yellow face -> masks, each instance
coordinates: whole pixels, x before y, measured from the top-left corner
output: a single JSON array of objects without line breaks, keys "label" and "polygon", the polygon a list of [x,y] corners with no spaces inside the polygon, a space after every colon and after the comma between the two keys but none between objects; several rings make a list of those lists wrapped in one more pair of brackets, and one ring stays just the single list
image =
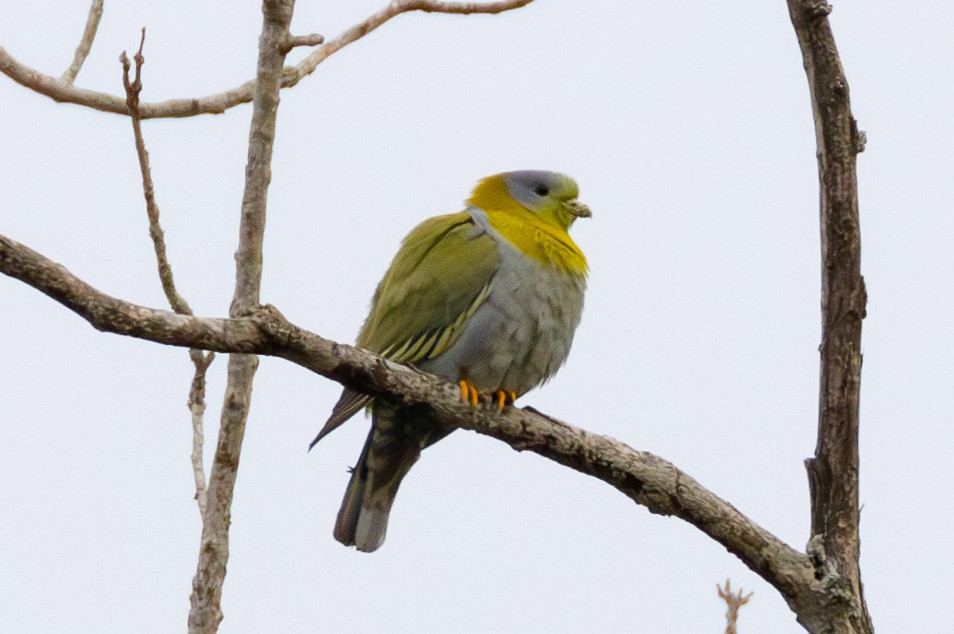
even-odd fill
[{"label": "yellow face", "polygon": [[579,190],[575,181],[566,175],[545,171],[516,171],[494,175],[481,180],[467,202],[486,211],[512,209],[517,205],[539,216],[543,220],[566,230],[579,217],[591,217],[590,209],[577,200]]},{"label": "yellow face", "polygon": [[577,200],[578,187],[574,180],[562,174],[540,171],[520,171],[500,174],[486,178],[478,183],[468,203],[485,211],[492,227],[505,238],[529,257],[575,274],[585,274],[587,267],[585,257],[567,233],[568,228],[578,218],[592,215],[588,208]]}]

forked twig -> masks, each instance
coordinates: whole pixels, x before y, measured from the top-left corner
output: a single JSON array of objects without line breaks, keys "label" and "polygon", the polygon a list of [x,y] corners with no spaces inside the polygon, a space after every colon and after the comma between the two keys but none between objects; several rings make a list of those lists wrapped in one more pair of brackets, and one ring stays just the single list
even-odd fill
[{"label": "forked twig", "polygon": [[750,591],[748,595],[744,595],[744,590],[740,587],[737,593],[733,593],[731,589],[731,582],[727,578],[724,588],[717,584],[717,588],[718,596],[724,600],[727,606],[726,617],[726,625],[725,634],[737,634],[737,628],[738,614],[741,606],[747,604],[754,593]]}]

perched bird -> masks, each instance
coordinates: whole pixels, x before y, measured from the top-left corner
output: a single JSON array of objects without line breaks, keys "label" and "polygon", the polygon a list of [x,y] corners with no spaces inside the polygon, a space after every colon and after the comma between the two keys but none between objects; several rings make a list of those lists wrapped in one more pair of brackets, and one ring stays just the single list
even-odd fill
[{"label": "perched bird", "polygon": [[[460,384],[462,397],[476,407],[480,394],[492,394],[499,409],[554,375],[566,359],[581,315],[587,270],[585,257],[566,231],[578,217],[590,217],[589,208],[577,201],[578,185],[566,175],[545,171],[515,171],[487,177],[477,184],[463,212],[431,218],[421,223],[406,237],[372,299],[371,311],[357,338],[357,345],[398,363],[409,365]],[[353,472],[333,532],[338,541],[369,553],[384,542],[389,513],[400,483],[423,449],[450,433],[412,408],[400,407],[346,388],[312,446],[367,405],[372,413],[372,428]]]}]

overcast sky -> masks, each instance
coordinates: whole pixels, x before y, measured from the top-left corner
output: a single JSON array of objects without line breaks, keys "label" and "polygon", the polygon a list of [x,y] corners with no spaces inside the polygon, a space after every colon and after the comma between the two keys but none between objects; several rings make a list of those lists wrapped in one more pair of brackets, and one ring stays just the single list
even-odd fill
[{"label": "overcast sky", "polygon": [[[592,268],[585,312],[568,363],[555,380],[519,402],[670,460],[799,550],[810,536],[805,459],[814,452],[817,414],[819,319],[818,198],[814,130],[802,62],[784,0],[693,3],[539,0],[526,9],[496,16],[405,15],[333,56],[294,89],[283,91],[268,210],[263,297],[294,322],[325,337],[351,343],[366,313],[370,296],[405,232],[427,216],[457,211],[477,178],[509,169],[555,169],[574,176],[594,216],[572,229]],[[714,589],[726,577],[756,594],[741,614],[741,632],[802,632],[779,594],[716,543],[680,520],[654,516],[604,484],[477,434],[461,431],[427,451],[401,487],[385,547],[370,556],[341,546],[331,536],[335,514],[369,425],[360,415],[306,454],[341,387],[281,360],[261,360],[235,497],[221,632],[449,631],[462,632],[722,632],[724,607]],[[69,311],[19,282],[0,277],[0,630],[7,632],[182,632],[201,531],[190,466],[191,426],[185,403],[192,370],[186,351],[99,333]],[[951,543],[954,258],[951,4],[935,0],[909,5],[844,0],[830,16],[868,149],[858,158],[864,269],[868,292],[861,412],[862,574],[872,618],[880,632],[947,632],[954,565]],[[129,120],[53,101],[0,77],[0,232],[39,251],[103,291],[148,306],[165,307],[149,238]],[[200,316],[224,316],[231,298],[250,105],[219,115],[144,123],[171,261],[180,291]],[[261,18],[257,2],[107,3],[100,34],[76,85],[119,94],[119,53],[138,44],[138,28],[148,26],[143,101],[210,95],[253,78]],[[56,77],[68,66],[86,18],[86,1],[1,2],[0,45],[24,63]],[[293,29],[333,36],[380,7],[383,1],[299,2]],[[211,462],[227,363],[223,355],[210,369],[207,464]]]}]

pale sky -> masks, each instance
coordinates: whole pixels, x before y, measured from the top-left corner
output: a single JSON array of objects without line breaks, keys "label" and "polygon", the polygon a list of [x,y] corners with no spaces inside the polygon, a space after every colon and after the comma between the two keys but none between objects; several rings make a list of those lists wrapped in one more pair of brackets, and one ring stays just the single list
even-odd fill
[{"label": "pale sky", "polygon": [[[805,459],[814,452],[817,417],[819,318],[818,198],[814,132],[804,71],[784,0],[710,3],[538,0],[526,9],[496,16],[403,15],[333,56],[294,89],[283,91],[268,212],[263,298],[301,326],[334,340],[352,342],[376,284],[405,233],[427,216],[458,211],[476,179],[509,169],[553,169],[575,176],[594,218],[576,223],[572,234],[592,265],[586,307],[568,363],[552,382],[517,402],[668,459],[800,551],[810,535]],[[384,548],[369,556],[341,546],[331,536],[335,515],[370,422],[358,416],[306,454],[341,386],[281,360],[263,358],[257,377],[235,498],[221,632],[581,632],[721,632],[724,608],[714,586],[727,578],[756,594],[741,613],[740,632],[803,632],[777,592],[700,531],[676,519],[654,516],[603,483],[474,433],[458,432],[426,452],[401,487]],[[0,630],[7,632],[167,632],[184,630],[200,532],[189,459],[192,431],[185,403],[192,370],[186,351],[99,333],[71,312],[17,281],[0,277]],[[843,1],[831,15],[857,118],[869,141],[858,163],[868,318],[864,321],[861,420],[862,577],[878,632],[948,631],[954,559],[950,542],[954,414],[952,148],[954,141],[950,2],[928,1],[899,10],[894,3]],[[128,119],[54,102],[0,76],[0,232],[45,254],[105,293],[165,309],[155,268]],[[180,291],[200,316],[225,316],[231,296],[250,105],[219,115],[144,123],[171,261]],[[253,78],[260,19],[258,2],[107,3],[98,39],[76,85],[120,94],[119,52],[136,48],[140,26],[147,27],[144,101],[209,95]],[[0,45],[22,62],[56,77],[68,66],[85,21],[88,2],[1,2]],[[381,7],[384,0],[298,3],[294,32],[335,35]],[[210,369],[206,465],[211,463],[226,367],[224,354]]]}]

